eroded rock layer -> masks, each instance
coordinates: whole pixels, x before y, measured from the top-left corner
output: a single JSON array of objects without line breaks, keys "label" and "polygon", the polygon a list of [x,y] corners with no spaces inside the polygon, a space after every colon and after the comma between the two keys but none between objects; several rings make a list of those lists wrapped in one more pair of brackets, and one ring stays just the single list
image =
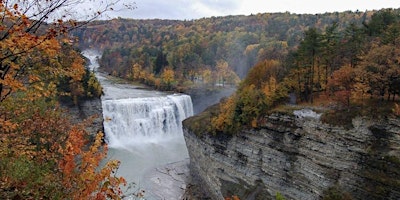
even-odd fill
[{"label": "eroded rock layer", "polygon": [[221,199],[235,195],[243,199],[274,199],[276,194],[280,193],[287,199],[319,199],[333,195],[354,199],[400,199],[400,119],[389,119],[378,121],[373,121],[360,118],[353,119],[353,128],[349,130],[321,123],[318,118],[308,117],[291,116],[280,114],[274,114],[265,118],[265,122],[258,130],[246,130],[235,136],[213,136],[207,135],[197,136],[185,127],[184,134],[190,157],[190,168],[192,177],[205,191],[212,199]]}]

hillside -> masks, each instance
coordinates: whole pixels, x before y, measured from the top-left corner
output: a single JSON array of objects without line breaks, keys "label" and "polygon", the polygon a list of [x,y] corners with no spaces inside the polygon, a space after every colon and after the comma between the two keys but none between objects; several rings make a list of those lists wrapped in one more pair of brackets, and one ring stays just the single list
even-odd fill
[{"label": "hillside", "polygon": [[[267,13],[248,16],[234,16],[206,18],[190,21],[164,20],[143,20],[117,19],[93,22],[72,33],[79,38],[81,48],[98,48],[104,52],[100,62],[102,69],[111,74],[130,79],[134,79],[154,85],[156,80],[149,74],[153,74],[156,78],[161,76],[165,68],[175,70],[175,79],[171,85],[189,87],[194,84],[213,85],[235,79],[231,71],[241,78],[244,78],[250,68],[260,61],[267,59],[285,60],[289,52],[297,48],[304,36],[304,32],[312,27],[322,31],[336,23],[338,31],[342,31],[351,24],[359,26],[370,20],[372,15],[378,11],[356,12],[349,11],[314,15],[283,13]],[[133,68],[134,64],[147,74],[135,75]],[[229,69],[221,69],[221,63],[226,63]],[[232,81],[227,84],[234,84],[238,81]]]}]

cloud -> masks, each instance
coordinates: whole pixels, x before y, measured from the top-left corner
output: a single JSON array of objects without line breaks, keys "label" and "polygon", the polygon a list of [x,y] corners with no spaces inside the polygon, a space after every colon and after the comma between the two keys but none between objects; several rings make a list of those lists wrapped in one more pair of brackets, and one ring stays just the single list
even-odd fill
[{"label": "cloud", "polygon": [[132,10],[124,9],[123,3],[133,3],[128,0],[121,0],[120,4],[115,6],[115,11],[109,12],[105,15],[109,18],[114,18],[119,17],[126,18],[149,19],[159,18],[162,19],[195,19],[205,17],[227,15],[231,14],[239,9],[242,0],[176,0],[172,1],[158,0],[148,1],[150,0],[135,0],[136,9]]},{"label": "cloud", "polygon": [[[103,19],[115,18],[120,17],[124,18],[145,19],[152,19],[156,18],[163,19],[196,19],[204,17],[219,16],[234,15],[243,14],[247,15],[259,13],[274,12],[283,12],[288,11],[294,13],[319,13],[350,10],[354,11],[357,10],[363,11],[366,9],[380,9],[386,7],[399,8],[399,2],[392,0],[354,0],[350,1],[344,0],[331,1],[317,0],[270,0],[266,1],[256,0],[172,0],[168,1],[162,0],[121,0],[118,4],[113,7],[115,11],[108,12]],[[85,5],[78,8],[87,12],[100,8],[95,2],[107,2],[107,0],[100,1],[92,0],[86,0]],[[124,4],[135,4],[137,8],[132,10],[125,8]],[[86,13],[84,12],[78,11],[78,13]]]}]

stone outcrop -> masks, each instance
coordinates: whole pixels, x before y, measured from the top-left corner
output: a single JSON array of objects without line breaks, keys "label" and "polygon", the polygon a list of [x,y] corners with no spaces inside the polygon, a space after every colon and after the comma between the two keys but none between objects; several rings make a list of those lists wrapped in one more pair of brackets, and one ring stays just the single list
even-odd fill
[{"label": "stone outcrop", "polygon": [[352,119],[354,128],[349,130],[322,123],[317,117],[280,114],[273,114],[266,117],[263,125],[258,130],[246,130],[235,136],[213,136],[207,135],[197,136],[185,126],[184,134],[190,157],[190,167],[192,178],[204,191],[212,199],[222,199],[229,196],[236,195],[242,199],[274,199],[278,192],[288,199],[320,199],[329,195],[341,195],[348,198],[359,199],[400,199],[400,119],[387,119],[379,121],[374,121],[361,118]]},{"label": "stone outcrop", "polygon": [[71,115],[75,117],[71,120],[73,120],[73,123],[79,123],[85,120],[91,119],[91,124],[85,128],[89,131],[89,133],[93,135],[99,132],[99,131],[103,131],[103,121],[102,106],[101,99],[99,98],[93,98],[95,99],[81,101],[78,105],[74,105],[70,102],[69,104],[64,102],[62,105],[68,110]]}]

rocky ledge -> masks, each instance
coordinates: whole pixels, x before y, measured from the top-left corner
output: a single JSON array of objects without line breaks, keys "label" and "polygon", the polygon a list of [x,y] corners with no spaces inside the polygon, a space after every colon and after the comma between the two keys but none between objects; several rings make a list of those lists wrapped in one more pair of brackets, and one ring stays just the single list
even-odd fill
[{"label": "rocky ledge", "polygon": [[400,199],[400,119],[388,119],[377,121],[361,118],[352,119],[354,128],[350,130],[322,123],[318,116],[308,115],[301,115],[273,114],[266,117],[264,123],[259,129],[246,130],[235,136],[216,136],[206,135],[198,136],[185,126],[184,134],[190,157],[190,170],[193,183],[199,185],[211,199],[222,199],[236,195],[241,199],[274,199],[278,192],[287,199],[322,199],[336,196],[349,199]]},{"label": "rocky ledge", "polygon": [[85,100],[79,103],[79,105],[75,105],[71,103],[72,102],[66,103],[67,102],[62,103],[62,106],[67,109],[71,116],[74,116],[73,120],[72,118],[73,123],[80,123],[88,119],[91,124],[90,124],[86,127],[87,131],[92,135],[96,135],[99,131],[103,132],[103,121],[102,106],[101,99],[99,98],[95,98],[90,100]]}]

